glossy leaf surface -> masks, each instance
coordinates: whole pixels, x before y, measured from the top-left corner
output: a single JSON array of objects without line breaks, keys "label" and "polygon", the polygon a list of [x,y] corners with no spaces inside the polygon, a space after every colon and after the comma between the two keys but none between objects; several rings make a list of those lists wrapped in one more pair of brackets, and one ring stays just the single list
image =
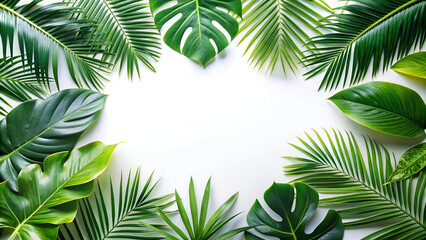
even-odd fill
[{"label": "glossy leaf surface", "polygon": [[76,215],[78,206],[77,199],[83,198],[89,196],[93,189],[93,180],[103,172],[108,164],[112,153],[117,145],[105,145],[99,142],[95,142],[70,152],[63,152],[54,154],[46,158],[43,172],[38,164],[34,164],[30,165],[23,169],[18,178],[18,193],[11,191],[7,186],[6,182],[0,183],[0,236],[3,238],[25,240],[39,240],[56,239],[59,224],[67,223],[72,221]]},{"label": "glossy leaf surface", "polygon": [[389,178],[388,182],[392,182],[397,181],[408,178],[413,175],[421,171],[426,165],[426,143],[422,143],[409,149],[408,151],[403,154],[397,165],[392,173]]},{"label": "glossy leaf surface", "polygon": [[415,53],[403,58],[396,63],[391,67],[391,69],[397,72],[408,75],[421,78],[426,79],[426,52],[417,52],[419,53]]},{"label": "glossy leaf surface", "polygon": [[[174,50],[205,66],[212,59],[230,44],[224,33],[212,23],[216,22],[222,26],[233,39],[238,32],[238,21],[231,15],[234,13],[241,17],[242,13],[242,5],[240,0],[178,0],[176,4],[161,10],[155,14],[154,20],[159,30],[169,21],[173,18],[179,15],[178,19],[166,32],[164,36],[164,42]],[[153,13],[166,4],[174,2],[170,0],[149,0],[150,8]],[[187,39],[183,42],[184,33],[189,29],[191,29]],[[215,44],[215,47],[210,41],[211,38]]]},{"label": "glossy leaf surface", "polygon": [[408,88],[396,84],[384,82],[371,82],[341,91],[329,99],[338,107],[350,118],[360,124],[380,132],[392,135],[406,137],[416,137],[424,135],[426,126],[426,106],[419,94]]},{"label": "glossy leaf surface", "polygon": [[[314,215],[317,209],[319,201],[319,196],[316,190],[304,183],[286,184],[275,183],[264,193],[264,199],[268,206],[277,214],[281,217],[281,221],[277,221],[269,215],[261,205],[257,199],[247,215],[247,221],[250,226],[254,226],[257,231],[265,235],[283,240],[308,239],[322,239],[337,240],[343,238],[343,226],[341,218],[335,210],[330,210],[322,221],[311,233],[307,234],[305,228],[308,223]],[[252,234],[248,233],[245,239],[262,239]]]},{"label": "glossy leaf surface", "polygon": [[58,152],[71,150],[75,145],[80,135],[90,126],[95,122],[103,107],[106,99],[106,95],[88,90],[78,89],[71,89],[59,92],[51,96],[45,100],[34,100],[28,101],[18,106],[9,113],[5,118],[0,121],[0,181],[4,181],[9,180],[8,184],[12,189],[16,191],[16,180],[19,172],[28,165],[33,163],[41,165],[44,159],[51,154]]}]

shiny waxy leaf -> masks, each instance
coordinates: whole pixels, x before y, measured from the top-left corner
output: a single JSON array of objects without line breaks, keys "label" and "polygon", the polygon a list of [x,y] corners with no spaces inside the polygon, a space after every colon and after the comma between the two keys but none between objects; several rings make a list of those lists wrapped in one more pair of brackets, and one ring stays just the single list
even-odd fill
[{"label": "shiny waxy leaf", "polygon": [[389,178],[388,183],[398,181],[409,177],[417,173],[423,169],[426,165],[426,143],[423,143],[413,147],[403,154],[397,165],[395,169],[392,173]]},{"label": "shiny waxy leaf", "polygon": [[16,181],[19,172],[28,165],[34,163],[41,165],[44,159],[51,154],[58,152],[71,150],[75,145],[79,137],[91,124],[95,122],[100,113],[106,99],[106,95],[88,90],[78,89],[71,89],[59,92],[51,96],[45,100],[30,100],[18,106],[9,113],[0,123],[0,181],[4,181],[9,180],[8,185],[15,191],[17,190]]},{"label": "shiny waxy leaf", "polygon": [[412,76],[426,79],[426,52],[419,52],[410,55],[400,60],[391,67],[391,69],[395,71],[400,73],[405,74]]},{"label": "shiny waxy leaf", "polygon": [[424,135],[426,126],[426,106],[421,97],[414,91],[408,88],[395,84],[384,82],[372,82],[347,89],[340,92],[333,96],[329,99],[339,107],[343,113],[356,122],[377,131],[392,135],[406,137],[416,137]]},{"label": "shiny waxy leaf", "polygon": [[99,142],[95,142],[82,147],[71,152],[63,152],[54,154],[46,158],[44,162],[44,172],[38,164],[32,164],[23,169],[19,175],[18,180],[18,193],[11,191],[7,186],[6,182],[0,183],[0,238],[27,240],[37,240],[56,239],[58,230],[59,224],[67,223],[72,221],[76,215],[78,206],[77,199],[83,198],[89,196],[93,189],[93,180],[103,172],[108,164],[112,153],[117,145],[105,145]]},{"label": "shiny waxy leaf", "polygon": [[[166,44],[176,51],[205,66],[217,54],[226,48],[229,44],[225,34],[213,24],[215,22],[222,26],[233,39],[238,32],[238,22],[232,15],[233,12],[242,17],[242,6],[241,1],[237,0],[178,0],[176,5],[168,7],[155,14],[154,20],[159,30],[169,21],[176,16],[180,16],[176,22],[168,29],[164,36],[164,40]],[[167,0],[149,0],[150,6],[152,12],[156,11],[165,5],[175,1]],[[191,29],[187,39],[183,42],[184,33],[189,29]],[[214,42],[213,46],[210,40]]]},{"label": "shiny waxy leaf", "polygon": [[[261,205],[257,199],[247,215],[247,221],[250,226],[254,226],[257,231],[265,235],[272,237],[276,237],[283,240],[289,239],[293,240],[298,239],[324,239],[337,240],[343,238],[343,225],[340,217],[335,210],[329,210],[326,216],[323,220],[309,235],[304,231],[306,226],[315,213],[319,202],[319,195],[316,190],[304,183],[295,183],[294,186],[290,184],[280,184],[274,183],[264,194],[265,201],[272,210],[282,218],[282,221],[277,221],[268,214]],[[248,233],[245,239],[262,239],[252,234]],[[292,211],[294,203],[296,205]]]}]

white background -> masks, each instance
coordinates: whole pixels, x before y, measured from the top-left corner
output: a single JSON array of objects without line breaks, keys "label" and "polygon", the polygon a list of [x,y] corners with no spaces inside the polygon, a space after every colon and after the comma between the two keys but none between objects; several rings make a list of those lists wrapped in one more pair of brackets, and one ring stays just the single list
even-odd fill
[{"label": "white background", "polygon": [[[312,133],[311,129],[321,130],[321,128],[353,131],[359,140],[368,135],[379,141],[399,158],[410,146],[425,140],[421,139],[412,140],[387,136],[368,129],[353,122],[344,116],[327,98],[337,92],[317,92],[321,77],[306,81],[301,74],[284,76],[281,72],[271,76],[253,69],[247,62],[247,58],[243,56],[244,47],[237,47],[238,38],[205,69],[194,62],[172,50],[164,44],[161,59],[155,65],[157,74],[143,68],[141,80],[128,81],[125,73],[110,75],[111,82],[107,83],[104,92],[109,94],[104,110],[96,124],[84,134],[79,143],[81,145],[97,140],[110,144],[121,142],[114,154],[110,166],[100,179],[105,182],[111,174],[116,182],[121,172],[126,176],[130,168],[134,171],[140,165],[145,179],[154,169],[156,179],[162,177],[155,196],[170,193],[177,189],[184,201],[188,201],[188,191],[189,179],[193,175],[199,199],[208,178],[212,176],[211,210],[215,209],[231,195],[239,191],[239,198],[233,209],[233,213],[243,212],[229,227],[246,225],[245,216],[256,198],[261,199],[265,190],[274,182],[286,183],[291,179],[284,176],[282,166],[291,163],[280,156],[302,156],[287,143],[298,143],[297,136],[303,137],[305,131]],[[408,79],[390,70],[384,74],[378,76],[375,80],[394,82],[414,89],[426,100],[426,83],[419,80]],[[345,239],[358,239],[374,230],[374,227],[345,231]],[[324,216],[325,211],[320,211],[309,230]],[[243,239],[242,234],[233,239]],[[64,65],[62,73],[67,73]],[[364,82],[372,80],[368,76]]]}]

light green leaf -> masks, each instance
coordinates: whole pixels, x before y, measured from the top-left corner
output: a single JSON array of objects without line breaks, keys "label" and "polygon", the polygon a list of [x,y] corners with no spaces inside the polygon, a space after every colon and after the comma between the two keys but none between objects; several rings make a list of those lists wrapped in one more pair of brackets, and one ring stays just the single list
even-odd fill
[{"label": "light green leaf", "polygon": [[417,52],[419,53],[415,53],[403,58],[393,65],[391,68],[393,70],[400,73],[405,74],[412,76],[426,79],[426,52]]},{"label": "light green leaf", "polygon": [[417,173],[423,169],[426,165],[426,143],[422,143],[409,149],[408,151],[403,154],[397,165],[388,180],[388,184],[389,183],[405,179]]},{"label": "light green leaf", "polygon": [[41,165],[44,159],[51,154],[58,152],[71,150],[75,145],[80,135],[96,121],[104,105],[106,99],[106,95],[94,91],[79,89],[69,89],[57,93],[44,100],[30,100],[18,106],[9,113],[5,118],[0,121],[0,181],[9,180],[8,185],[15,191],[17,190],[16,185],[16,180],[20,171],[28,165],[33,163]]},{"label": "light green leaf", "polygon": [[112,153],[117,145],[105,145],[99,142],[95,142],[70,152],[64,152],[53,154],[45,159],[43,172],[38,164],[32,164],[23,169],[18,178],[18,193],[13,192],[7,187],[6,182],[0,183],[0,234],[2,238],[25,240],[39,240],[56,239],[59,224],[67,223],[72,221],[76,215],[78,206],[77,199],[83,198],[89,196],[93,189],[93,180],[97,177],[104,171],[108,164]]},{"label": "light green leaf", "polygon": [[[181,16],[167,31],[164,36],[164,42],[174,50],[201,64],[205,67],[210,60],[227,47],[229,43],[224,33],[213,25],[213,21],[219,23],[229,34],[233,40],[238,31],[238,22],[232,15],[233,12],[242,17],[242,5],[240,0],[178,0],[177,3],[170,7],[164,9],[155,14],[154,20],[159,30],[169,21],[174,17],[181,14]],[[150,0],[149,3],[152,12],[173,1],[169,0]],[[183,37],[186,31],[191,28],[192,29],[187,39],[183,43]],[[211,38],[215,44],[217,51],[214,46],[210,41]]]},{"label": "light green leaf", "polygon": [[406,137],[418,137],[425,134],[426,122],[426,106],[419,94],[408,88],[395,84],[384,82],[371,82],[344,90],[336,94],[329,99],[334,103],[350,118],[360,124],[380,132],[392,135]]},{"label": "light green leaf", "polygon": [[[326,216],[318,226],[309,234],[305,233],[305,229],[307,224],[314,215],[317,209],[319,201],[319,195],[317,191],[308,185],[303,183],[287,184],[274,183],[264,194],[265,201],[272,210],[281,217],[281,221],[277,221],[268,214],[261,205],[258,200],[254,203],[247,216],[247,221],[249,225],[253,227],[259,232],[265,235],[278,238],[282,240],[311,239],[337,240],[343,238],[343,227],[342,220],[335,210],[329,210]],[[247,239],[260,239],[252,234],[246,234]]]}]

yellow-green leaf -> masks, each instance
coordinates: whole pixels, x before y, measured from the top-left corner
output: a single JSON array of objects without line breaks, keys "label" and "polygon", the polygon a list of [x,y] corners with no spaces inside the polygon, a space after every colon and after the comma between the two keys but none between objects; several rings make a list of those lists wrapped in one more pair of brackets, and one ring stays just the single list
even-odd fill
[{"label": "yellow-green leaf", "polygon": [[390,176],[388,182],[389,183],[405,179],[417,173],[423,169],[426,165],[426,143],[422,143],[411,148],[406,152],[403,155],[399,161],[395,169]]},{"label": "yellow-green leaf", "polygon": [[409,55],[400,60],[391,67],[391,69],[399,73],[421,78],[426,79],[426,52],[420,52]]}]

